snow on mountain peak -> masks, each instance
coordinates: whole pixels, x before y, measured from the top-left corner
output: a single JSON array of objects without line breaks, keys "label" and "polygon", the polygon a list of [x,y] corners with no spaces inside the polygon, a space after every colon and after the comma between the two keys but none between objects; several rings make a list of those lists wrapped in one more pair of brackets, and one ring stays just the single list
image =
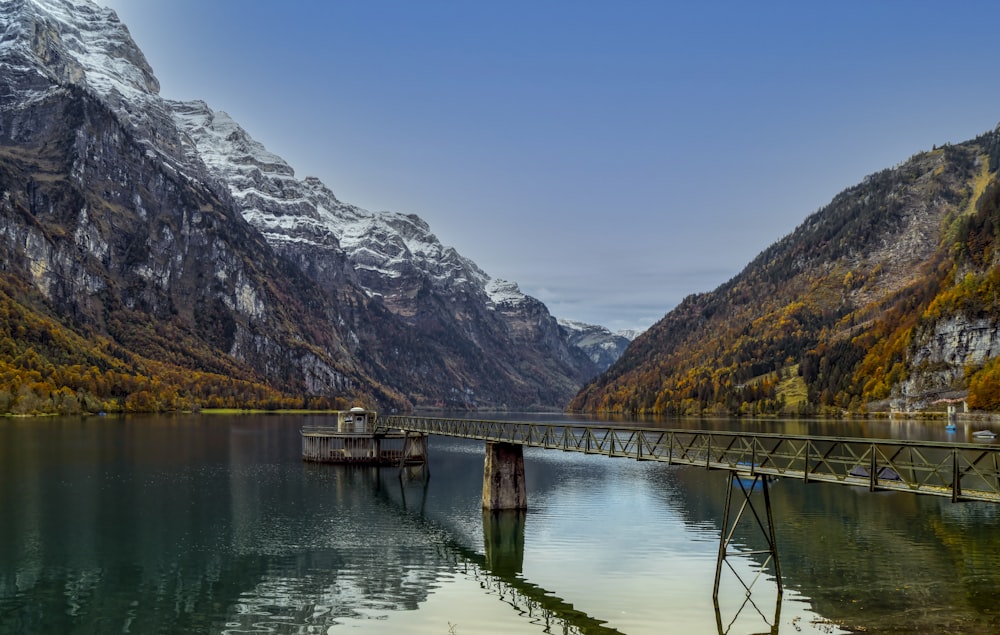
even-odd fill
[{"label": "snow on mountain peak", "polygon": [[294,177],[294,170],[280,157],[268,151],[262,144],[255,140],[225,111],[214,111],[202,100],[184,102],[168,102],[177,125],[196,138],[198,153],[204,162],[214,167],[217,172],[226,179],[237,178],[255,170],[265,170],[270,174]]},{"label": "snow on mountain peak", "polygon": [[7,22],[7,29],[15,28],[15,38],[3,37],[4,42],[31,43],[32,53],[42,61],[47,69],[59,72],[58,81],[85,85],[104,98],[115,92],[132,100],[159,93],[159,84],[142,52],[134,42],[128,30],[113,10],[100,7],[89,0],[9,0],[0,4],[0,13]]},{"label": "snow on mountain peak", "polygon": [[612,335],[623,338],[631,342],[643,332],[642,330],[628,329],[619,330],[613,333],[605,327],[562,318],[558,318],[558,324],[569,331],[580,334],[593,333],[599,333],[610,337]]},{"label": "snow on mountain peak", "polygon": [[212,111],[203,101],[190,102],[168,102],[176,124],[195,144],[194,152],[205,164],[212,176],[226,185],[246,220],[256,227],[274,247],[306,246],[344,253],[353,264],[362,285],[371,294],[382,294],[385,290],[378,280],[394,280],[406,275],[424,275],[433,286],[443,287],[484,286],[488,278],[474,263],[462,257],[453,249],[442,245],[424,220],[417,216],[390,212],[372,212],[342,202],[316,177],[297,179],[293,169],[280,157],[269,152],[225,113]]},{"label": "snow on mountain peak", "polygon": [[521,292],[517,283],[501,279],[492,279],[487,284],[485,289],[488,296],[493,303],[497,305],[510,305],[515,306],[525,301],[527,296]]},{"label": "snow on mountain peak", "polygon": [[38,81],[28,76],[49,78],[51,91],[72,83],[83,87],[105,102],[155,152],[197,171],[207,166],[210,177],[227,187],[246,220],[256,227],[272,245],[306,245],[344,253],[362,275],[362,284],[371,293],[380,293],[373,275],[391,279],[413,274],[424,276],[435,287],[474,288],[494,305],[518,306],[528,299],[513,282],[492,279],[454,249],[441,244],[424,220],[414,215],[385,212],[374,213],[339,201],[318,178],[297,179],[292,166],[251,137],[228,113],[213,110],[203,101],[176,102],[159,97],[159,84],[147,60],[116,13],[89,0],[0,0],[0,69],[25,74],[23,99],[32,99],[44,94]]},{"label": "snow on mountain peak", "polygon": [[69,86],[78,86],[105,104],[123,124],[131,128],[137,140],[175,166],[179,164],[186,144],[178,133],[164,102],[159,96],[159,83],[145,57],[113,10],[100,7],[89,0],[0,0],[0,70],[8,79],[8,99],[0,107],[15,107],[44,98],[55,91],[64,91]]}]

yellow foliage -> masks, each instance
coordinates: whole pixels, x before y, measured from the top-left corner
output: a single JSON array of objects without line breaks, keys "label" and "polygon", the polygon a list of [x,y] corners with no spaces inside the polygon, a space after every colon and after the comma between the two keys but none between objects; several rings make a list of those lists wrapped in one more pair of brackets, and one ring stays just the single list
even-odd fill
[{"label": "yellow foliage", "polygon": [[[96,336],[84,338],[65,326],[20,304],[0,289],[0,412],[28,415],[53,413],[167,411],[203,407],[209,404],[227,407],[274,409],[292,407],[329,408],[340,404],[336,398],[291,396],[259,382],[193,368],[165,360],[153,360],[136,355],[108,339]],[[233,362],[222,360],[217,366],[224,368]]]},{"label": "yellow foliage", "polygon": [[968,404],[970,408],[982,410],[1000,410],[1000,358],[993,358],[981,369],[969,378],[969,385]]}]

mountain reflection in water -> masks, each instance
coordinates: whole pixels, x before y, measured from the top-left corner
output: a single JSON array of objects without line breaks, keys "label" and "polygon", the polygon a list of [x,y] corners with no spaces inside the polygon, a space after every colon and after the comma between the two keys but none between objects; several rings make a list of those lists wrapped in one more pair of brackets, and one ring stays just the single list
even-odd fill
[{"label": "mountain reflection in water", "polygon": [[[720,472],[538,450],[525,451],[530,511],[522,517],[495,519],[480,510],[482,446],[469,441],[432,439],[429,481],[416,474],[401,480],[396,469],[352,469],[301,463],[298,436],[302,416],[175,417],[10,420],[0,423],[0,633],[104,632],[163,633],[316,633],[361,628],[364,632],[467,633],[615,632],[630,633],[718,633],[711,593],[727,476]],[[777,629],[781,632],[843,632],[834,625],[865,627],[870,632],[998,632],[1000,625],[993,601],[1000,589],[997,507],[902,494],[873,494],[861,489],[779,480],[771,490],[785,590]],[[758,604],[766,614],[742,613],[729,632],[769,632],[774,581],[763,580]],[[726,626],[745,598],[735,592],[721,602]],[[738,531],[735,542],[751,545],[756,537]]]}]

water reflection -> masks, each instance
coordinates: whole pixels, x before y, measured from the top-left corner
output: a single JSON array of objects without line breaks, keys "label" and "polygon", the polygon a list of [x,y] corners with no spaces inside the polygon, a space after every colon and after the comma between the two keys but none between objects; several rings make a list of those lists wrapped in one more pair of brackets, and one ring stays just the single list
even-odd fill
[{"label": "water reflection", "polygon": [[[745,611],[754,610],[770,627],[769,633],[777,633],[783,592],[778,553],[775,540],[774,523],[769,494],[770,482],[777,480],[759,475],[751,479],[732,475],[727,480],[727,493],[721,527],[722,532],[713,595],[715,612],[720,634],[727,633]],[[744,595],[744,599],[732,620],[723,621],[719,600],[723,577],[727,573],[732,574],[732,579],[738,582]],[[762,578],[769,578],[774,584],[776,596],[772,620],[758,604],[760,593],[754,598],[754,588]],[[737,530],[747,524],[755,525],[760,532],[754,532],[758,546],[749,550],[743,544],[741,549],[733,549],[733,541]],[[744,577],[739,567],[734,565],[732,556],[740,556],[753,555],[760,564],[752,578]]]},{"label": "water reflection", "polygon": [[[873,632],[928,633],[940,632],[991,633],[1000,630],[995,598],[1000,590],[1000,521],[997,506],[984,503],[953,504],[943,499],[899,493],[870,493],[866,489],[780,480],[770,487],[784,586],[808,598],[816,611],[833,623]],[[675,474],[681,499],[678,509],[693,526],[721,516],[725,504],[724,487],[717,475],[682,469]],[[755,528],[743,528],[734,539],[754,546]],[[764,556],[754,556],[755,561],[762,565]]]},{"label": "water reflection", "polygon": [[523,568],[526,512],[522,510],[506,510],[500,511],[482,510],[485,557],[485,565],[490,572],[497,576],[510,578],[520,575]]},{"label": "water reflection", "polygon": [[426,510],[426,497],[419,509],[414,512],[406,508],[406,487],[399,489],[399,500],[395,501],[396,491],[382,479],[377,493],[379,500],[390,501],[389,506],[409,511],[411,520],[422,527],[439,535],[441,551],[455,566],[456,570],[476,581],[482,589],[494,595],[532,623],[543,627],[545,633],[556,632],[566,634],[612,635],[620,632],[576,608],[553,592],[534,584],[523,577],[522,572],[525,549],[525,528],[528,515],[524,510],[481,510],[483,553],[467,546],[453,537],[451,532]]},{"label": "water reflection", "polygon": [[[529,624],[570,633],[615,633],[551,593],[520,578],[524,555],[524,514],[486,515],[471,548],[427,517],[428,479],[400,478],[394,470],[302,464],[285,424],[275,420],[267,425],[206,425],[201,421],[47,422],[0,427],[0,594],[0,633],[102,632],[279,633],[324,632],[331,627],[385,621],[397,612],[415,610],[460,575],[515,609]],[[454,504],[454,488],[442,483],[437,496]],[[450,612],[461,619],[466,613],[459,606]]]},{"label": "water reflection", "polygon": [[[769,627],[766,631],[759,631],[754,635],[776,635],[780,632],[782,597],[780,593],[769,599],[773,602],[773,608],[765,608],[759,598],[755,598],[748,589],[743,600],[733,615],[723,616],[723,610],[717,600],[714,605],[717,628],[719,635],[728,635],[739,632],[738,625],[745,613],[755,613],[763,624]],[[834,633],[836,629],[830,627],[829,632]]]},{"label": "water reflection", "polygon": [[400,528],[397,516],[357,502],[371,491],[358,483],[359,474],[324,472],[305,477],[298,461],[289,464],[288,430],[156,420],[130,424],[111,420],[104,422],[19,423],[3,427],[0,506],[0,632],[41,633],[83,631],[178,632],[216,632],[259,627],[263,622],[276,621],[278,632],[295,632],[304,624],[333,625],[342,617],[384,616],[390,611],[415,608],[451,566],[437,555],[434,534]]},{"label": "water reflection", "polygon": [[[431,475],[372,469],[345,469],[300,462],[297,417],[154,417],[125,419],[60,419],[0,422],[0,633],[109,632],[221,633],[236,632],[312,633],[360,627],[366,632],[456,633],[625,632],[747,633],[756,632],[843,632],[835,626],[864,627],[870,632],[999,632],[1000,620],[993,602],[1000,592],[1000,507],[982,504],[953,505],[946,500],[782,480],[771,489],[785,594],[782,599],[754,589],[754,608],[738,613],[746,596],[738,589],[722,593],[721,614],[714,613],[711,592],[726,491],[726,473],[540,450],[525,451],[530,512],[512,517],[484,517],[480,504],[482,445],[445,439],[431,442]],[[886,423],[872,434],[916,435],[919,428]],[[733,544],[751,552],[755,536],[737,530]],[[734,561],[750,574],[761,562],[747,552]],[[742,421],[717,421],[703,425],[747,425]]]}]

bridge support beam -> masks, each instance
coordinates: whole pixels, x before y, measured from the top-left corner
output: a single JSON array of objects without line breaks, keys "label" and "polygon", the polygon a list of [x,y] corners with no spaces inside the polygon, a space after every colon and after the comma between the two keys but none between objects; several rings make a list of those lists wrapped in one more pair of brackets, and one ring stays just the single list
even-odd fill
[{"label": "bridge support beam", "polygon": [[[771,568],[777,587],[779,602],[783,589],[775,535],[773,517],[767,477],[759,474],[748,476],[733,474],[729,477],[715,576],[713,599],[718,602],[721,575],[724,564],[728,565],[744,589],[748,600],[754,583],[767,569]],[[735,535],[740,521],[746,516],[752,516],[766,547],[758,550],[742,550],[735,552],[729,552],[729,546]],[[727,559],[731,555],[740,557],[757,556],[765,558],[752,582],[747,583]],[[759,489],[763,496],[763,511],[753,504],[752,494]],[[738,504],[739,510],[730,524],[732,510]],[[742,494],[736,494],[737,488]]]},{"label": "bridge support beam", "polygon": [[486,447],[482,496],[482,508],[490,510],[520,510],[527,509],[527,500],[524,474],[523,445],[487,441]]}]

